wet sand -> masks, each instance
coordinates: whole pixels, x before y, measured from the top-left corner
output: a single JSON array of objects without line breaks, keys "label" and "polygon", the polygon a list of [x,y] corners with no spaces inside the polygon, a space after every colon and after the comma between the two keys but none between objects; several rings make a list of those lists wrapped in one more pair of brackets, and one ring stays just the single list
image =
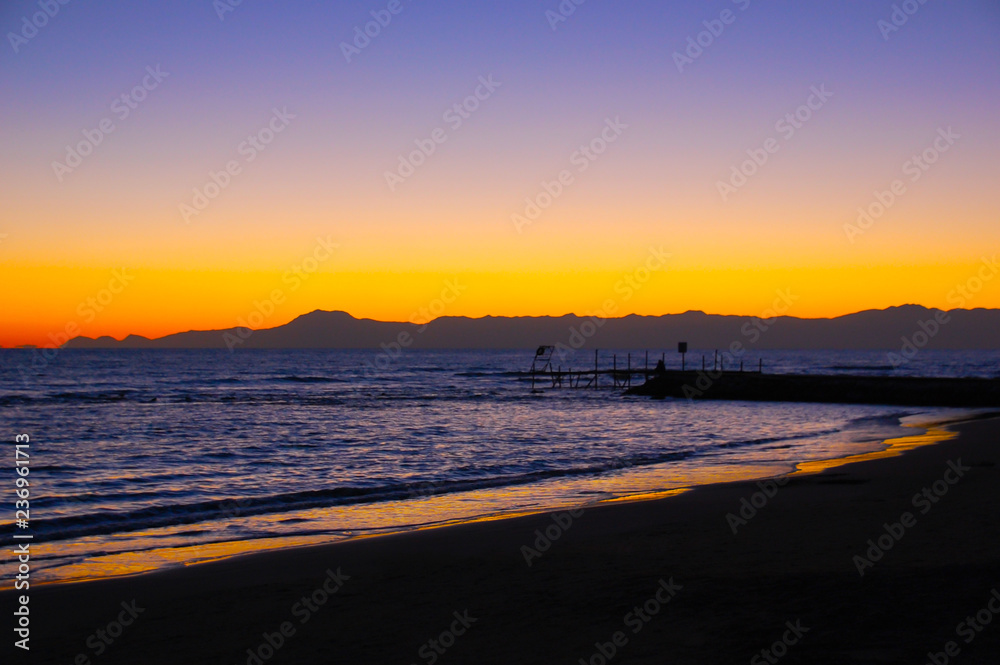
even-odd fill
[{"label": "wet sand", "polygon": [[[982,626],[1000,603],[1000,523],[1000,419],[960,424],[958,438],[887,457],[790,477],[780,485],[745,482],[708,486],[665,499],[588,507],[580,513],[521,517],[253,555],[129,578],[31,589],[31,660],[16,652],[15,663],[401,663],[698,663],[923,663],[953,641],[949,663],[1000,663],[1000,617]],[[13,593],[6,592],[1,606],[14,609]]]}]

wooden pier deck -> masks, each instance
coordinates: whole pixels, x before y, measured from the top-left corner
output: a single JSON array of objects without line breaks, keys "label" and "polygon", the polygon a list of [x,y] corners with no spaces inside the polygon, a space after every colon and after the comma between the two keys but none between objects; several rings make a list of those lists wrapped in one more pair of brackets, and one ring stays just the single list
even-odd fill
[{"label": "wooden pier deck", "polygon": [[742,360],[737,366],[727,366],[723,355],[701,356],[700,369],[681,369],[667,369],[664,362],[667,354],[660,355],[661,365],[650,367],[650,352],[638,354],[639,363],[633,364],[637,356],[630,353],[621,354],[595,351],[592,369],[563,368],[554,364],[551,346],[539,347],[530,371],[532,391],[551,389],[618,389],[629,395],[682,399],[898,405],[922,407],[1000,408],[1000,378],[940,378],[928,377],[797,374],[764,374],[762,361],[758,359],[748,371]]},{"label": "wooden pier deck", "polygon": [[[605,353],[605,357],[601,358],[600,351],[595,351],[593,368],[581,369],[563,368],[554,364],[551,358],[551,347],[539,347],[536,358],[529,373],[532,390],[569,388],[574,389],[631,389],[636,378],[645,382],[670,371],[649,366],[650,355],[648,351],[642,354],[642,365],[633,365],[633,354]],[[706,366],[710,359],[706,356],[701,357],[702,371],[723,371],[728,374],[734,371],[725,369],[725,358],[717,353],[711,359],[712,366],[711,370]],[[758,360],[747,373],[761,373],[763,369],[762,362]],[[741,360],[738,366],[738,373],[744,373],[744,364]],[[660,358],[661,363],[665,361],[666,353],[661,353]],[[601,360],[610,365],[602,368]]]}]

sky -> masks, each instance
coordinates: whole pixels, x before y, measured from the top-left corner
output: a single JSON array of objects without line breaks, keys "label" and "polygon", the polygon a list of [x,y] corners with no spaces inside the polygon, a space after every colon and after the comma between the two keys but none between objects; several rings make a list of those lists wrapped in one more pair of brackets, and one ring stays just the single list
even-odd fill
[{"label": "sky", "polygon": [[910,303],[934,307],[1000,307],[1000,280],[985,279],[1000,244],[996,157],[1000,152],[1000,6],[993,0],[702,1],[512,0],[501,3],[408,0],[351,2],[228,0],[59,2],[14,0],[0,4],[0,133],[0,346],[57,344],[66,335],[158,336],[193,329],[278,326],[317,308],[384,320],[412,320],[427,311],[446,316],[601,314],[667,314],[690,310],[758,316],[789,291],[795,295],[790,316],[825,317]]}]

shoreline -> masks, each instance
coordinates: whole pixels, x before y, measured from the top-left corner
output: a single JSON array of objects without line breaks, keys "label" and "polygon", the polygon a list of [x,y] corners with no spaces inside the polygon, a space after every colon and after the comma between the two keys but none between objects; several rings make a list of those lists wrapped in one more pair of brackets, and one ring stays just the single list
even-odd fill
[{"label": "shoreline", "polygon": [[[987,411],[961,410],[950,416],[921,412],[898,422],[899,435],[871,443],[873,450],[829,458],[788,463],[775,461],[772,465],[786,470],[756,476],[768,466],[746,466],[744,474],[738,464],[735,478],[706,475],[687,484],[630,493],[585,502],[565,501],[543,507],[517,508],[448,518],[431,522],[372,527],[369,532],[344,535],[330,532],[300,535],[277,535],[251,539],[212,542],[182,547],[168,547],[126,552],[103,559],[99,564],[73,563],[57,567],[64,573],[55,579],[41,578],[32,585],[38,588],[54,585],[78,584],[164,573],[181,567],[205,565],[270,552],[334,545],[365,538],[377,538],[473,524],[542,515],[569,510],[592,509],[599,506],[658,500],[714,485],[772,480],[804,473],[814,473],[856,462],[897,455],[908,449],[937,443],[955,436],[947,427],[1000,413]],[[12,590],[12,581],[0,579],[0,593]],[[907,432],[911,429],[922,430],[914,435]],[[460,497],[477,491],[472,491],[459,493]],[[94,574],[95,569],[106,574]],[[644,470],[655,471],[655,466]]]},{"label": "shoreline", "polygon": [[[452,613],[467,610],[478,621],[447,655],[450,662],[578,662],[619,631],[630,608],[650,598],[662,579],[682,586],[660,619],[629,638],[618,662],[660,662],[667,651],[679,662],[728,662],[746,660],[781,636],[784,622],[801,620],[812,631],[795,650],[804,663],[916,662],[954,638],[955,622],[980,608],[1000,582],[1000,530],[995,509],[1000,418],[954,424],[958,436],[895,454],[792,475],[734,532],[726,515],[739,513],[743,500],[761,491],[761,480],[702,486],[667,499],[614,502],[579,511],[535,514],[255,554],[143,575],[32,588],[41,662],[72,662],[76,653],[90,653],[85,639],[120,611],[120,603],[135,600],[148,612],[101,657],[99,662],[249,662],[246,648],[255,648],[288,620],[296,630],[271,662],[420,662],[419,647],[448,627]],[[292,618],[291,607],[325,580],[328,570],[351,577],[302,625]],[[854,560],[886,534],[909,511],[917,521],[861,575]],[[1000,627],[977,636],[961,662],[988,662],[1000,649]],[[913,502],[916,493],[940,485],[945,491],[925,514]],[[955,462],[968,470],[959,481],[941,485]],[[540,553],[527,562],[525,546]]]}]

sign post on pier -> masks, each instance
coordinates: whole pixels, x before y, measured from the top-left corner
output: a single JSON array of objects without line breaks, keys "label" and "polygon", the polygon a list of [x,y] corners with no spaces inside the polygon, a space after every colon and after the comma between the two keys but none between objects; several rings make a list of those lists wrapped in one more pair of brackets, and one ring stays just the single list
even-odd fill
[{"label": "sign post on pier", "polygon": [[684,371],[686,366],[686,353],[688,349],[688,342],[678,342],[678,351],[682,356],[682,371]]}]

